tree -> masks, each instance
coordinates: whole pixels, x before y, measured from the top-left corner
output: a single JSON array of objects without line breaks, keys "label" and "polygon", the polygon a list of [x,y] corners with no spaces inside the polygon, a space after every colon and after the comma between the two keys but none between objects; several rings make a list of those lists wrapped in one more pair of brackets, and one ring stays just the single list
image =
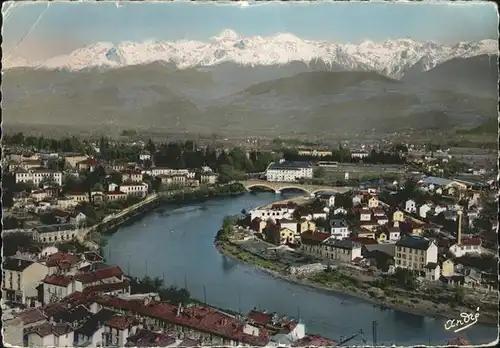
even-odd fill
[{"label": "tree", "polygon": [[219,170],[219,177],[218,179],[220,183],[225,184],[223,183],[228,183],[234,181],[239,181],[244,180],[244,173],[235,169],[235,168],[230,165],[221,165],[220,169]]},{"label": "tree", "polygon": [[322,167],[318,167],[314,169],[313,173],[313,177],[316,178],[324,178],[324,177],[326,173],[325,169]]}]

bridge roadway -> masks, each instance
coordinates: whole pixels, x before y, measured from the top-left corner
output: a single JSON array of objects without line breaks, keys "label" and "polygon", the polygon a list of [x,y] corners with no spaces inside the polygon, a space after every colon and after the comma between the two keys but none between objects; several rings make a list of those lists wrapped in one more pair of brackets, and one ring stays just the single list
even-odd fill
[{"label": "bridge roadway", "polygon": [[266,188],[274,191],[277,193],[287,189],[294,189],[301,190],[311,195],[314,195],[319,192],[325,192],[344,193],[349,191],[352,189],[349,187],[338,187],[323,185],[313,185],[303,184],[291,182],[278,182],[259,180],[246,180],[240,182],[247,190],[251,190],[253,188]]}]

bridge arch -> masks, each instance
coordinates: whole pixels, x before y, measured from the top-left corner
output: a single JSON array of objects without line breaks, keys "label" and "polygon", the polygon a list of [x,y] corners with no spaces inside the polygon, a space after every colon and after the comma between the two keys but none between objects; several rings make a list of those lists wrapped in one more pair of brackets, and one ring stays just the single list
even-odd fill
[{"label": "bridge arch", "polygon": [[310,191],[311,195],[315,195],[320,192],[332,192],[330,193],[334,194],[338,193],[338,190],[334,188],[328,188],[324,187],[326,188],[316,188]]},{"label": "bridge arch", "polygon": [[245,188],[249,191],[253,188],[266,188],[271,190],[277,193],[280,191],[275,187],[273,185],[267,184],[264,182],[262,183],[258,183],[246,185],[245,184]]},{"label": "bridge arch", "polygon": [[280,191],[290,189],[299,190],[310,195],[312,194],[308,188],[298,185],[286,185],[284,186],[279,186],[277,189],[277,191],[282,192]]}]

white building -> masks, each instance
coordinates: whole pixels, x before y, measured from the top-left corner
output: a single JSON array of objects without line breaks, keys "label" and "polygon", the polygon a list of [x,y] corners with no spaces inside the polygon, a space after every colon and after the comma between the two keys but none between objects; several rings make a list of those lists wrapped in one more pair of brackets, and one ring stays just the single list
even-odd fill
[{"label": "white building", "polygon": [[369,154],[367,152],[361,151],[357,151],[355,152],[351,152],[351,158],[363,159],[364,158],[368,157]]},{"label": "white building", "polygon": [[329,223],[330,223],[330,233],[333,239],[340,240],[348,238],[350,235],[350,231],[347,224],[345,220],[341,219],[331,219]]},{"label": "white building", "polygon": [[33,229],[33,239],[39,242],[44,243],[61,243],[67,241],[76,239],[78,230],[74,224],[67,223],[69,224],[60,224],[39,226]]},{"label": "white building", "polygon": [[449,250],[455,257],[461,257],[467,254],[476,254],[480,255],[484,252],[482,247],[480,238],[469,238],[460,240],[455,244],[450,247]]},{"label": "white building", "polygon": [[415,213],[416,211],[416,202],[413,200],[410,199],[405,202],[405,211],[409,213]]},{"label": "white building", "polygon": [[71,326],[65,323],[48,323],[48,322],[29,328],[24,336],[27,337],[27,347],[70,347],[74,346],[73,337],[74,339],[74,331]]},{"label": "white building", "polygon": [[267,181],[288,182],[294,182],[300,179],[309,179],[313,178],[313,169],[310,163],[306,162],[290,162],[284,161],[280,163],[273,163],[269,165],[266,171],[266,175]]},{"label": "white building", "polygon": [[429,211],[431,211],[433,207],[431,204],[425,204],[419,207],[419,216],[423,218],[426,218]]},{"label": "white building", "polygon": [[400,238],[401,232],[399,227],[393,226],[395,227],[391,227],[388,229],[389,235],[389,241],[394,242],[398,241]]},{"label": "white building", "polygon": [[365,208],[360,211],[360,221],[370,221],[372,217],[372,214],[370,210],[366,208]]},{"label": "white building", "polygon": [[190,173],[188,169],[175,169],[163,167],[155,167],[150,170],[142,172],[149,175],[150,175],[154,177],[162,175],[185,175],[189,177],[190,175],[194,177],[194,173]]},{"label": "white building", "polygon": [[437,259],[438,255],[438,247],[434,241],[420,236],[404,236],[396,243],[395,260],[395,266],[398,268],[403,268],[417,271],[424,275],[432,271],[435,276],[433,280],[438,279],[440,271]]},{"label": "white building", "polygon": [[71,294],[76,291],[83,291],[82,283],[77,280],[70,277],[63,275],[59,275],[53,274],[46,277],[43,281],[43,303],[46,304],[58,301],[63,298]]},{"label": "white building", "polygon": [[19,258],[7,258],[3,263],[3,269],[4,275],[2,279],[2,298],[6,301],[10,301],[14,303],[22,304],[30,306],[36,303],[38,294],[36,288],[41,280],[48,274],[48,267],[40,263],[31,260]]},{"label": "white building", "polygon": [[132,183],[128,184],[124,184],[120,185],[119,191],[123,192],[124,193],[128,196],[135,196],[140,197],[142,198],[147,196],[148,192],[148,185],[144,183]]},{"label": "white building", "polygon": [[260,218],[261,220],[266,221],[270,219],[275,220],[273,221],[284,219],[289,219],[293,213],[294,209],[282,208],[278,208],[280,209],[255,209],[250,211],[251,219],[252,222],[255,218]]},{"label": "white building", "polygon": [[62,186],[62,174],[61,172],[44,168],[34,168],[27,171],[23,170],[15,172],[15,179],[16,183],[24,182],[22,183],[31,182],[37,186],[41,183],[45,181],[52,182],[57,185]]}]

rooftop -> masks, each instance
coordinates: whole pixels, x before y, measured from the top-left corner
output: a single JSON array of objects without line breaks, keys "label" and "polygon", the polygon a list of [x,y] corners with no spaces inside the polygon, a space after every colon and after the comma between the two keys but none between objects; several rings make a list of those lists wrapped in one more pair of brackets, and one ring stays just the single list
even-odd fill
[{"label": "rooftop", "polygon": [[407,235],[406,235],[396,242],[396,246],[402,247],[406,247],[411,249],[426,250],[430,247],[432,241],[424,237],[419,236]]},{"label": "rooftop", "polygon": [[305,168],[312,168],[311,164],[309,162],[291,161],[284,161],[286,162],[276,163],[272,163],[269,167],[268,169],[275,170],[285,169],[286,170],[297,170]]},{"label": "rooftop", "polygon": [[69,224],[60,224],[48,225],[38,226],[33,229],[39,233],[49,233],[53,232],[62,231],[74,230],[76,228],[73,224],[67,223]]},{"label": "rooftop", "polygon": [[21,272],[34,263],[36,262],[32,260],[31,260],[16,258],[8,258],[4,260],[3,265],[3,269],[12,271]]}]

